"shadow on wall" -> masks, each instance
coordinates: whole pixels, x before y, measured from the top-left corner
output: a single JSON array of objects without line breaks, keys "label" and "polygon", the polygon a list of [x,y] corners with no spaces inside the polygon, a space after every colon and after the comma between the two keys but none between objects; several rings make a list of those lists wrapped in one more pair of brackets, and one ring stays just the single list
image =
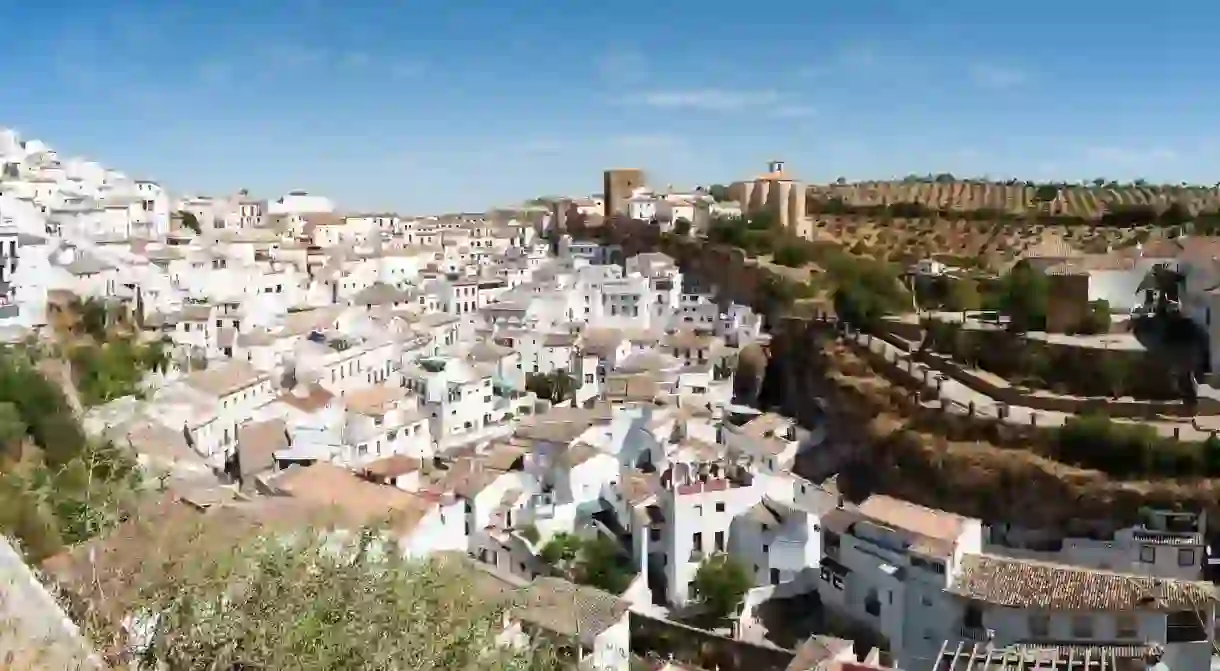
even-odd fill
[{"label": "shadow on wall", "polygon": [[719,669],[723,671],[784,671],[795,657],[791,650],[740,641],[668,620],[655,618],[632,612],[630,618],[632,652],[636,654],[658,656],[663,659],[671,655],[674,660],[708,669]]}]

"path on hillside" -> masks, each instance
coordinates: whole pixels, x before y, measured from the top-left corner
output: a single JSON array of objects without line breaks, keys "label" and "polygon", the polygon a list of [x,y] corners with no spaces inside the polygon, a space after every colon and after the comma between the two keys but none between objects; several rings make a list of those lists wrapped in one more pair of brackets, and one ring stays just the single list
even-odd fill
[{"label": "path on hillside", "polygon": [[[906,372],[926,389],[935,391],[940,379],[940,401],[946,412],[963,415],[967,414],[973,402],[975,416],[999,419],[999,405],[1005,405],[926,365],[911,358],[910,354],[888,342],[864,333],[846,336],[858,344],[898,364],[899,370]],[[1220,417],[1197,417],[1178,420],[1136,420],[1124,418],[1111,418],[1117,423],[1152,425],[1162,436],[1173,437],[1177,430],[1180,440],[1205,441],[1210,435],[1209,427],[1215,426],[1220,430]],[[1046,410],[1036,410],[1025,406],[1007,405],[1007,415],[1001,421],[1014,425],[1061,426],[1075,414]]]}]

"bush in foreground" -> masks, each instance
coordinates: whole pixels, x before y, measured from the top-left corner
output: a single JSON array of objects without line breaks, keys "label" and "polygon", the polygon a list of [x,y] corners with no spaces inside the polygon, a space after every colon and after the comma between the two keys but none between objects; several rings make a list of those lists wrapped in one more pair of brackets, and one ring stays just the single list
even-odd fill
[{"label": "bush in foreground", "polygon": [[235,530],[243,521],[219,519],[209,513],[197,526],[184,519],[169,517],[128,529],[122,539],[107,539],[108,549],[89,550],[98,576],[64,580],[63,576],[81,573],[55,567],[58,557],[43,566],[56,577],[85,628],[113,660],[124,649],[133,650],[140,668],[201,669],[246,669],[413,670],[434,669],[550,671],[561,666],[552,646],[544,642],[524,650],[502,647],[496,641],[503,629],[507,585],[487,586],[476,568],[463,569],[455,557],[419,563],[380,551],[378,537],[369,530],[355,540],[318,540],[320,535],[296,523],[292,533],[272,534],[263,526]]}]

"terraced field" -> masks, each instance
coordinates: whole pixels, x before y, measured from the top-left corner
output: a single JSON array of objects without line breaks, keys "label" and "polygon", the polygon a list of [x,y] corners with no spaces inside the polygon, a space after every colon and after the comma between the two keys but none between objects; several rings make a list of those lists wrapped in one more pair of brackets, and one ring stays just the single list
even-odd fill
[{"label": "terraced field", "polygon": [[1062,186],[1056,199],[1047,203],[1037,201],[1038,188],[1033,185],[966,181],[944,182],[920,182],[892,181],[809,186],[809,195],[820,200],[839,198],[848,206],[863,207],[912,202],[934,209],[964,211],[990,209],[1016,214],[1039,212],[1063,216],[1074,216],[1092,219],[1101,217],[1110,207],[1143,205],[1164,208],[1177,201],[1192,212],[1220,209],[1220,189],[1201,186]]},{"label": "terraced field", "polygon": [[910,219],[896,218],[883,221],[854,215],[812,216],[814,239],[835,241],[859,253],[894,262],[909,263],[922,258],[939,256],[962,261],[970,260],[982,267],[998,268],[1035,246],[1060,240],[1083,252],[1101,253],[1109,249],[1130,245],[1156,235],[1148,226],[1125,229],[1085,226],[1028,225],[1017,222],[988,222],[959,219],[929,218]]}]

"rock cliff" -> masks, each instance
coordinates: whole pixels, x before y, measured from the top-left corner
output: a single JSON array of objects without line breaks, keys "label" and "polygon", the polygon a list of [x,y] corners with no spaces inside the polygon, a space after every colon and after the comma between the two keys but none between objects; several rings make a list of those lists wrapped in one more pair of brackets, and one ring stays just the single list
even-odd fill
[{"label": "rock cliff", "polygon": [[598,236],[603,242],[622,245],[624,257],[655,250],[668,254],[703,287],[715,287],[724,297],[753,306],[768,317],[772,338],[767,357],[766,373],[759,389],[759,401],[805,422],[827,421],[839,452],[832,460],[840,470],[839,485],[848,496],[879,492],[990,521],[1065,527],[1080,519],[1112,520],[1120,524],[1137,521],[1141,506],[1198,508],[1220,516],[1220,480],[1173,481],[1121,481],[1099,472],[1071,467],[1039,455],[1037,449],[1025,449],[1042,437],[1018,429],[975,424],[938,413],[930,415],[911,400],[911,392],[891,384],[883,373],[837,340],[832,329],[812,318],[785,317],[766,286],[786,279],[738,250],[691,239],[663,235],[644,223],[612,219],[597,229],[573,232]]}]

